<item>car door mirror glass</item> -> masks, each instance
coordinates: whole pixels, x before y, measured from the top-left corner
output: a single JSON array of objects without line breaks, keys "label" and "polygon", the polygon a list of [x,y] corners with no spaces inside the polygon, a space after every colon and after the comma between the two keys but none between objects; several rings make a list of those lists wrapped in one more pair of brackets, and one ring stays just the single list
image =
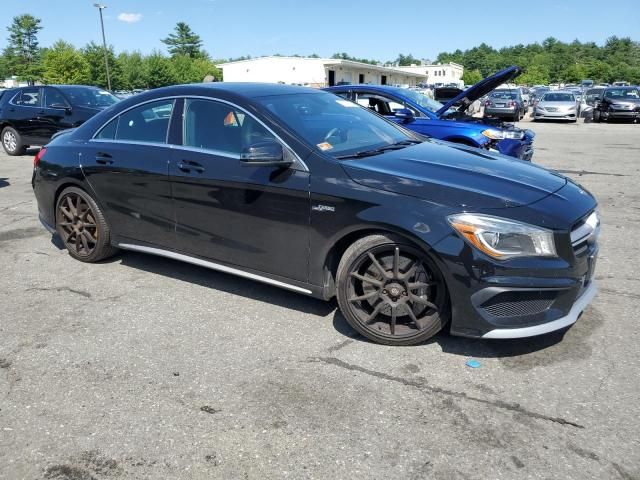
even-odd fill
[{"label": "car door mirror glass", "polygon": [[278,142],[273,140],[264,140],[255,142],[243,148],[241,152],[240,159],[244,164],[260,166],[278,165],[283,166],[291,165],[292,161],[288,158],[285,158],[283,146]]}]

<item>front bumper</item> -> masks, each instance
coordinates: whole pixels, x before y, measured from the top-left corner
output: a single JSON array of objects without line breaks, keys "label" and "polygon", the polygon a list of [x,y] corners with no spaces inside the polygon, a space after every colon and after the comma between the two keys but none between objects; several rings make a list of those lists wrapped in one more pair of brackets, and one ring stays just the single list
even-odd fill
[{"label": "front bumper", "polygon": [[555,320],[545,323],[533,326],[517,328],[500,328],[494,329],[482,335],[482,338],[495,339],[506,339],[531,337],[559,330],[574,324],[582,313],[592,301],[597,293],[597,288],[596,284],[593,280],[576,301],[566,315]]},{"label": "front bumper", "polygon": [[534,113],[534,118],[537,120],[542,119],[565,120],[575,120],[579,117],[576,110],[572,111],[562,111],[556,112],[542,111],[537,109]]},{"label": "front bumper", "polygon": [[622,119],[635,120],[640,119],[640,111],[632,111],[626,110],[628,111],[618,110],[609,110],[601,114],[602,118],[607,119]]}]

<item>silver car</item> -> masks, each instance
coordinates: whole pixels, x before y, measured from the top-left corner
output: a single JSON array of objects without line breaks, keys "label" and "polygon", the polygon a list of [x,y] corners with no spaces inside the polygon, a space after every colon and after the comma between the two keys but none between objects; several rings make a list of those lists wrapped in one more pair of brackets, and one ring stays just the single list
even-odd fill
[{"label": "silver car", "polygon": [[542,96],[536,105],[533,117],[533,120],[542,120],[546,119],[561,120],[576,122],[578,117],[578,105],[577,100],[573,92],[557,90],[558,91],[549,91]]}]

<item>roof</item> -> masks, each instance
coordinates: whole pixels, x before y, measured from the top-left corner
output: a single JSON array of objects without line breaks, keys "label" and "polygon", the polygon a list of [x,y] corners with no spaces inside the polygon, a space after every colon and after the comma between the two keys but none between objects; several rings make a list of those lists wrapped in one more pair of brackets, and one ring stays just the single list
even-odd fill
[{"label": "roof", "polygon": [[291,85],[269,83],[249,82],[209,82],[207,83],[195,83],[191,84],[175,85],[147,91],[139,95],[163,91],[170,95],[177,94],[175,90],[188,94],[196,94],[200,92],[204,94],[214,91],[222,92],[250,98],[274,95],[303,94],[319,94],[323,92],[314,88]]},{"label": "roof", "polygon": [[363,69],[387,72],[394,73],[406,76],[410,76],[422,78],[428,77],[422,73],[410,72],[397,68],[389,67],[350,60],[329,58],[313,57],[299,57],[277,56],[263,56],[242,60],[217,64],[216,67],[223,68],[226,66],[267,60],[281,60],[310,61],[322,63],[326,65],[341,65],[350,66]]}]

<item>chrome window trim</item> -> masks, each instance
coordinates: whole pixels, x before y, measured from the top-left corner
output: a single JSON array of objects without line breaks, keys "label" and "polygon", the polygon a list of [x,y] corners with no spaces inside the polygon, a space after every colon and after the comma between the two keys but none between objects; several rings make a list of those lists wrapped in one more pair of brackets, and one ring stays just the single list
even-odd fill
[{"label": "chrome window trim", "polygon": [[239,269],[183,254],[158,248],[126,243],[120,243],[116,245],[121,249],[143,252],[177,260],[192,264],[227,273],[250,279],[301,293],[312,294],[311,290],[300,287],[264,276]]},{"label": "chrome window trim", "polygon": [[[119,140],[113,140],[95,139],[96,135],[113,119],[133,109],[148,103],[170,99],[174,100],[174,107],[176,99],[200,99],[221,102],[236,108],[254,119],[268,131],[285,147],[292,153],[296,160],[296,163],[300,165],[305,172],[310,172],[309,168],[296,152],[277,134],[265,123],[250,112],[234,103],[220,98],[200,95],[184,95],[174,95],[151,99],[131,106],[111,117],[98,128],[93,136],[89,140],[89,142],[98,141],[107,141],[117,143],[125,143],[159,145],[166,145],[147,142],[131,142]],[[198,147],[191,147],[166,143],[174,148],[190,150]],[[219,153],[210,149],[199,149],[195,151],[217,155]],[[229,157],[229,152],[220,152],[226,157],[239,159],[240,155]],[[167,132],[169,135],[170,128]]]},{"label": "chrome window trim", "polygon": [[43,90],[43,86],[35,86],[33,87],[21,87],[21,89],[9,100],[9,104],[13,106],[20,107],[33,108],[37,108],[42,109],[46,107],[42,106],[37,106],[20,104],[14,103],[15,98],[19,95],[21,96],[23,92],[24,89],[32,89],[34,88],[38,90],[39,98],[42,104],[43,98],[43,93],[41,96],[41,90]]}]

